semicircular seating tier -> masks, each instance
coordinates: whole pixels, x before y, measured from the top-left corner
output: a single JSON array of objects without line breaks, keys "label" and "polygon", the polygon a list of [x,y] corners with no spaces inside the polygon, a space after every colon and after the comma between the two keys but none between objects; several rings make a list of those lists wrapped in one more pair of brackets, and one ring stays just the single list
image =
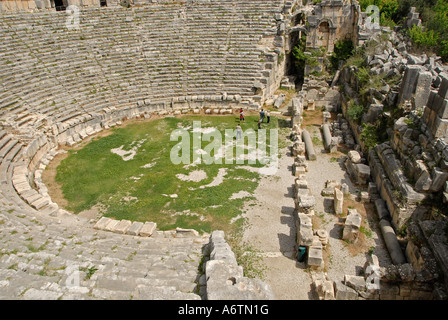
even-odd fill
[{"label": "semicircular seating tier", "polygon": [[[222,0],[211,1],[199,0],[180,3],[161,3],[127,9],[119,7],[111,8],[81,9],[79,17],[79,29],[67,27],[72,21],[68,12],[9,13],[0,15],[0,222],[2,245],[0,252],[0,298],[88,298],[156,298],[195,299],[199,297],[191,292],[197,284],[198,267],[202,256],[201,249],[207,239],[199,235],[183,238],[170,233],[158,232],[158,237],[144,238],[94,230],[94,222],[70,214],[51,201],[41,177],[43,171],[61,144],[72,145],[93,134],[126,119],[187,108],[256,106],[260,99],[253,86],[263,78],[264,65],[260,57],[263,51],[259,44],[263,37],[275,37],[277,29],[274,14],[281,12],[282,1],[246,0],[242,1]],[[80,269],[83,287],[67,286],[68,269],[71,265]],[[168,267],[162,266],[161,261],[168,261]]]}]

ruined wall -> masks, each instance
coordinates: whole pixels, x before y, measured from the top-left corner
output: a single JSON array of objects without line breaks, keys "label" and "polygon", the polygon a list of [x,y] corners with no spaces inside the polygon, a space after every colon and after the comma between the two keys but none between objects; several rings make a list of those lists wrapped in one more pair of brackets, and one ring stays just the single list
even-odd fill
[{"label": "ruined wall", "polygon": [[261,280],[244,277],[242,267],[238,265],[234,254],[225,239],[223,231],[213,231],[210,237],[210,242],[204,247],[205,264],[203,265],[204,269],[204,274],[199,281],[199,283],[205,285],[206,289],[205,298],[208,300],[274,300],[274,295],[270,286]]},{"label": "ruined wall", "polygon": [[[35,11],[48,10],[52,11],[56,10],[54,0],[0,0],[0,12],[2,13],[24,11],[31,12]],[[100,0],[62,0],[61,2],[66,8],[70,5],[75,5],[79,7],[100,7]],[[107,6],[115,6],[119,4],[119,0],[107,0]]]},{"label": "ruined wall", "polygon": [[[4,12],[23,11],[28,11],[37,10],[38,8],[36,4],[35,0],[1,0],[0,3],[0,12]],[[48,0],[48,4],[50,8],[50,4]]]},{"label": "ruined wall", "polygon": [[329,53],[334,52],[334,45],[338,40],[351,39],[355,43],[357,43],[357,29],[359,17],[359,6],[351,3],[351,1],[345,0],[326,0],[316,5],[314,9],[314,14],[307,16],[307,41],[306,45],[308,49],[324,47]]},{"label": "ruined wall", "polygon": [[[440,288],[447,278],[447,236],[446,217],[439,213],[441,203],[448,203],[448,151],[447,146],[448,132],[447,101],[448,81],[446,73],[446,66],[442,65],[440,57],[411,53],[403,36],[390,31],[382,30],[387,32],[389,39],[381,44],[370,48],[364,58],[370,76],[381,79],[381,84],[367,88],[367,92],[361,97],[359,93],[361,87],[357,75],[359,67],[349,66],[342,70],[341,77],[343,111],[358,143],[367,151],[367,148],[361,138],[364,123],[374,124],[384,120],[388,125],[387,132],[388,140],[371,147],[368,156],[372,179],[376,183],[379,194],[384,204],[385,215],[396,232],[400,231],[401,242],[406,258],[406,264],[394,264],[381,271],[380,290],[372,293],[368,298],[413,299],[440,299],[444,296]],[[353,102],[359,105],[367,102],[358,122],[348,117],[348,109],[353,107]],[[416,12],[411,12],[409,18],[418,26]],[[400,76],[400,82],[389,85],[387,81]],[[360,290],[360,296],[365,297],[365,291]]]}]

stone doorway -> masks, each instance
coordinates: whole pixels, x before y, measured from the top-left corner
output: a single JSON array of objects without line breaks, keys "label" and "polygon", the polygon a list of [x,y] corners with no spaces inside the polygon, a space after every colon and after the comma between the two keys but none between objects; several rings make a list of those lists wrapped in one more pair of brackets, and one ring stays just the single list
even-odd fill
[{"label": "stone doorway", "polygon": [[56,11],[65,11],[66,9],[66,8],[65,4],[63,0],[54,0],[54,3]]},{"label": "stone doorway", "polygon": [[327,52],[329,50],[330,30],[330,26],[328,22],[327,21],[323,21],[319,26],[318,31],[318,41],[319,47],[324,47]]},{"label": "stone doorway", "polygon": [[100,6],[102,7],[106,7],[107,5],[107,0],[100,0]]},{"label": "stone doorway", "polygon": [[289,52],[286,52],[286,63],[285,76],[294,76],[295,80],[296,88],[301,88],[304,78],[304,70],[305,64],[295,63],[297,62],[294,56],[294,48],[298,47],[302,52],[305,51],[306,45],[306,34],[301,31],[295,31],[290,34],[290,42],[289,46],[290,48]]}]

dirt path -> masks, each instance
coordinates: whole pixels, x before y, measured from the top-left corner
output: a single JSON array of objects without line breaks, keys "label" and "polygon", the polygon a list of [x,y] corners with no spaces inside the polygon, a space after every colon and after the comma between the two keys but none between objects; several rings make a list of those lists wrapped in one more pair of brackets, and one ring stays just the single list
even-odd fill
[{"label": "dirt path", "polygon": [[261,251],[263,256],[263,262],[267,268],[264,281],[270,284],[277,299],[282,300],[306,300],[310,298],[309,294],[311,287],[311,276],[304,270],[305,264],[295,261],[296,230],[293,214],[294,210],[293,187],[294,180],[291,171],[292,158],[286,154],[287,150],[281,150],[282,156],[279,161],[279,170],[275,176],[262,178],[260,183],[254,194],[258,205],[247,207],[246,217],[248,221],[248,226],[245,230],[243,240],[252,244],[256,249]]},{"label": "dirt path", "polygon": [[[324,253],[325,265],[325,270],[332,281],[342,281],[345,274],[354,275],[359,275],[366,260],[366,255],[370,251],[379,256],[380,262],[386,263],[389,258],[375,220],[376,215],[371,204],[363,204],[355,199],[357,188],[351,183],[342,163],[343,154],[327,154],[322,145],[316,143],[315,148],[317,157],[317,161],[308,161],[308,170],[306,177],[313,196],[316,198],[315,219],[319,228],[325,229],[329,235],[329,243]],[[305,300],[314,299],[310,270],[305,263],[297,262],[295,258],[296,250],[296,230],[294,216],[293,184],[294,180],[291,170],[293,159],[288,149],[284,149],[279,164],[279,170],[275,176],[263,178],[255,192],[257,206],[246,206],[247,227],[244,232],[243,240],[248,242],[255,248],[261,252],[263,263],[267,269],[263,280],[270,284],[277,299],[282,300]],[[321,196],[321,192],[327,180],[335,180],[339,183],[347,183],[353,196],[345,200],[345,213],[349,206],[356,208],[363,217],[363,225],[368,232],[360,234],[357,244],[349,244],[341,240],[344,217],[336,216],[332,210],[332,200]],[[310,129],[310,134],[317,139],[321,139],[319,128],[315,126]]]}]

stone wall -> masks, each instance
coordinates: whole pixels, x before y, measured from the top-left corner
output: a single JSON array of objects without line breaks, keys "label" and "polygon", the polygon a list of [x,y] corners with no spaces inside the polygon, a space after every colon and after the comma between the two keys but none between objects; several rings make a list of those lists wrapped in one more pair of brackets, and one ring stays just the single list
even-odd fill
[{"label": "stone wall", "polygon": [[203,297],[208,300],[274,300],[274,295],[269,285],[258,279],[252,279],[244,276],[242,267],[238,265],[234,254],[225,239],[224,231],[213,231],[210,237],[210,242],[205,246],[204,251],[205,261],[204,266],[204,273],[198,282],[206,287],[206,291]]},{"label": "stone wall", "polygon": [[355,43],[357,43],[357,29],[360,17],[360,13],[359,6],[351,3],[351,1],[341,0],[328,0],[318,3],[314,8],[314,14],[307,16],[307,49],[318,49],[323,47],[330,53],[334,51],[334,44],[339,40],[351,39]]},{"label": "stone wall", "polygon": [[[427,94],[424,96],[428,98],[427,99],[424,104],[426,107],[423,114],[423,121],[425,124],[432,137],[437,138],[446,138],[448,134],[448,73],[441,73],[440,76],[441,82],[438,90],[434,90],[430,91],[430,87],[428,86]],[[445,156],[444,158],[445,162],[447,159]]]},{"label": "stone wall", "polygon": [[[54,0],[0,0],[0,13],[15,12],[24,12],[47,11],[56,11]],[[73,5],[80,7],[88,7],[92,8],[96,7],[100,7],[100,0],[62,0],[63,7],[67,7]],[[116,0],[107,0],[107,6],[117,6],[120,2]]]},{"label": "stone wall", "polygon": [[[446,239],[445,218],[437,212],[435,204],[441,205],[440,200],[448,203],[447,182],[448,176],[446,144],[447,131],[445,109],[448,82],[445,74],[446,68],[436,56],[429,57],[425,54],[417,55],[408,53],[403,37],[393,32],[388,32],[390,40],[386,45],[378,46],[375,50],[365,57],[370,75],[379,76],[386,80],[401,75],[398,85],[389,86],[385,84],[383,88],[370,88],[366,98],[370,102],[361,118],[361,123],[375,123],[380,119],[393,123],[392,127],[387,128],[388,140],[371,148],[368,154],[368,162],[371,169],[371,176],[377,187],[382,203],[376,207],[385,232],[391,234],[400,231],[400,249],[388,248],[392,256],[391,250],[404,251],[406,259],[399,259],[391,265],[381,269],[380,278],[380,289],[366,295],[364,289],[359,290],[352,286],[362,298],[397,299],[439,299],[444,297],[443,280],[446,276]],[[341,74],[343,114],[347,115],[348,108],[352,107],[351,103],[360,104],[359,83],[356,77],[357,67],[348,65]],[[367,150],[361,139],[362,126],[352,119],[347,119],[357,141],[362,146],[361,150]],[[402,117],[392,121],[390,113],[384,110],[402,110]]]}]

